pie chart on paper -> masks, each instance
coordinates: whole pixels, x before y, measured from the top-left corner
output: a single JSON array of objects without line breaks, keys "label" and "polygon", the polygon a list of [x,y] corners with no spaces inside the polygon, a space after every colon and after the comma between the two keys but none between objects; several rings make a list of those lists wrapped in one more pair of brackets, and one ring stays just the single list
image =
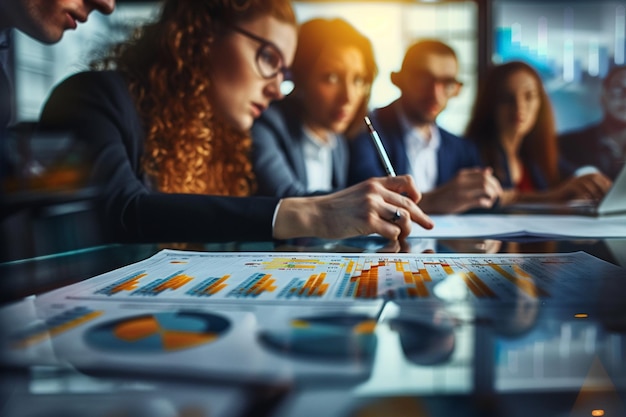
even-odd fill
[{"label": "pie chart on paper", "polygon": [[375,352],[377,341],[375,333],[376,322],[374,318],[364,315],[346,315],[307,317],[297,318],[291,321],[288,327],[283,329],[268,329],[261,332],[259,336],[262,343],[269,348],[285,353],[322,359],[352,359],[361,360],[371,358]]},{"label": "pie chart on paper", "polygon": [[153,353],[177,351],[196,347],[216,341],[230,326],[229,321],[222,316],[201,312],[164,312],[160,313],[147,314],[115,320],[91,328],[85,335],[86,343],[93,348],[100,350],[111,351],[123,353]]}]

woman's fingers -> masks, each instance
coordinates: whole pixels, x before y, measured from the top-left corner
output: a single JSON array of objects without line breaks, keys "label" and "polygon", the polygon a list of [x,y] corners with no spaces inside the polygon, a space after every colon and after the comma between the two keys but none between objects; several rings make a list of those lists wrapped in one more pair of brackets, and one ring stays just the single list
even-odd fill
[{"label": "woman's fingers", "polygon": [[421,200],[421,192],[418,190],[412,177],[408,175],[400,175],[402,176],[390,177],[384,177],[372,179],[372,180],[380,182],[386,189],[402,196],[406,197],[416,204]]},{"label": "woman's fingers", "polygon": [[409,176],[374,178],[335,193],[317,197],[303,198],[287,198],[282,201],[275,223],[274,234],[275,238],[284,238],[308,236],[338,239],[361,235],[376,233],[390,240],[397,240],[407,237],[410,233],[413,221],[425,228],[433,228],[433,221],[415,204],[422,197]]},{"label": "woman's fingers", "polygon": [[[402,216],[401,226],[407,227],[408,231],[399,235],[403,237],[408,236],[412,222],[414,222],[427,229],[431,229],[434,225],[433,221],[426,215],[416,203],[421,199],[421,193],[417,190],[411,176],[400,176],[398,177],[390,177],[382,178],[382,184],[386,189],[381,191],[381,195],[386,202],[394,207],[390,208],[393,213],[396,207]],[[404,190],[401,194],[395,190]],[[403,227],[403,233],[406,229]]]},{"label": "woman's fingers", "polygon": [[[380,234],[389,239],[403,239],[409,236],[412,226],[414,222],[423,227],[428,229],[432,228],[434,224],[430,218],[421,210],[413,199],[422,197],[410,177],[406,176],[405,177],[385,178],[380,179],[380,183],[384,188],[378,192],[383,201],[378,212],[380,218],[383,222],[376,222],[375,227],[375,232]],[[411,194],[407,195],[399,194],[396,190],[405,190]]]}]

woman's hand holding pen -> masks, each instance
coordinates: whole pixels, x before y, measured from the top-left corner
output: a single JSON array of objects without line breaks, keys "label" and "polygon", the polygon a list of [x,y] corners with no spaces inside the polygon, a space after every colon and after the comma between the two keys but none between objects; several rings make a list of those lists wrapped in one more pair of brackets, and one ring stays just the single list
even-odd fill
[{"label": "woman's hand holding pen", "polygon": [[417,205],[422,196],[409,175],[393,177],[373,178],[340,191],[327,195],[303,198],[287,198],[282,201],[277,214],[274,229],[274,237],[278,239],[312,236],[331,239],[337,239],[376,233],[391,240],[403,239],[409,235],[413,221],[426,229],[433,228],[433,222]]}]

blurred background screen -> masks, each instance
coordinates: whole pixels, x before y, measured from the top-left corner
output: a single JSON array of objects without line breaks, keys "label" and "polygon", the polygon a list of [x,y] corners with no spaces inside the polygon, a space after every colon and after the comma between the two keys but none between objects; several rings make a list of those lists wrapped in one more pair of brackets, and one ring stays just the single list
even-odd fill
[{"label": "blurred background screen", "polygon": [[600,119],[602,115],[599,99],[601,81],[612,66],[625,64],[626,46],[625,42],[626,30],[625,12],[626,1],[579,0],[571,1],[544,1],[498,0],[494,3],[493,62],[503,62],[513,60],[522,60],[531,64],[540,72],[555,109],[558,131],[566,131],[589,124]]}]

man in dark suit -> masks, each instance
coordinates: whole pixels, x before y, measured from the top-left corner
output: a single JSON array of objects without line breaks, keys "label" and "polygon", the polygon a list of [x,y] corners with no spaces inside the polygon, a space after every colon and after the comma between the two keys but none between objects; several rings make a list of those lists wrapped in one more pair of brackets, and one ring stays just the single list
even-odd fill
[{"label": "man in dark suit", "polygon": [[613,68],[604,79],[602,84],[601,99],[604,116],[601,121],[574,131],[567,132],[559,137],[560,154],[564,161],[563,165],[565,175],[571,175],[571,170],[577,170],[584,167],[594,167],[614,181],[623,168],[626,160],[626,66],[618,66]]},{"label": "man in dark suit", "polygon": [[4,163],[4,145],[8,126],[12,118],[12,88],[9,75],[9,62],[11,41],[10,37],[12,29],[16,29],[41,42],[49,44],[56,43],[61,39],[65,30],[76,28],[79,22],[85,22],[92,11],[97,10],[105,14],[111,13],[115,5],[115,0],[1,0],[0,5],[0,177],[5,173],[6,167]]},{"label": "man in dark suit", "polygon": [[[437,126],[436,118],[445,108],[449,99],[457,95],[462,85],[457,79],[458,63],[454,50],[438,40],[424,40],[414,44],[407,50],[400,71],[391,73],[391,82],[401,90],[400,98],[387,106],[376,110],[369,116],[377,130],[397,174],[411,174],[422,192],[421,208],[427,213],[459,213],[475,208],[491,208],[502,191],[490,168],[483,168],[477,150],[472,143]],[[356,183],[370,177],[386,175],[376,150],[367,132],[363,132],[350,143],[350,158],[349,183]]]}]

